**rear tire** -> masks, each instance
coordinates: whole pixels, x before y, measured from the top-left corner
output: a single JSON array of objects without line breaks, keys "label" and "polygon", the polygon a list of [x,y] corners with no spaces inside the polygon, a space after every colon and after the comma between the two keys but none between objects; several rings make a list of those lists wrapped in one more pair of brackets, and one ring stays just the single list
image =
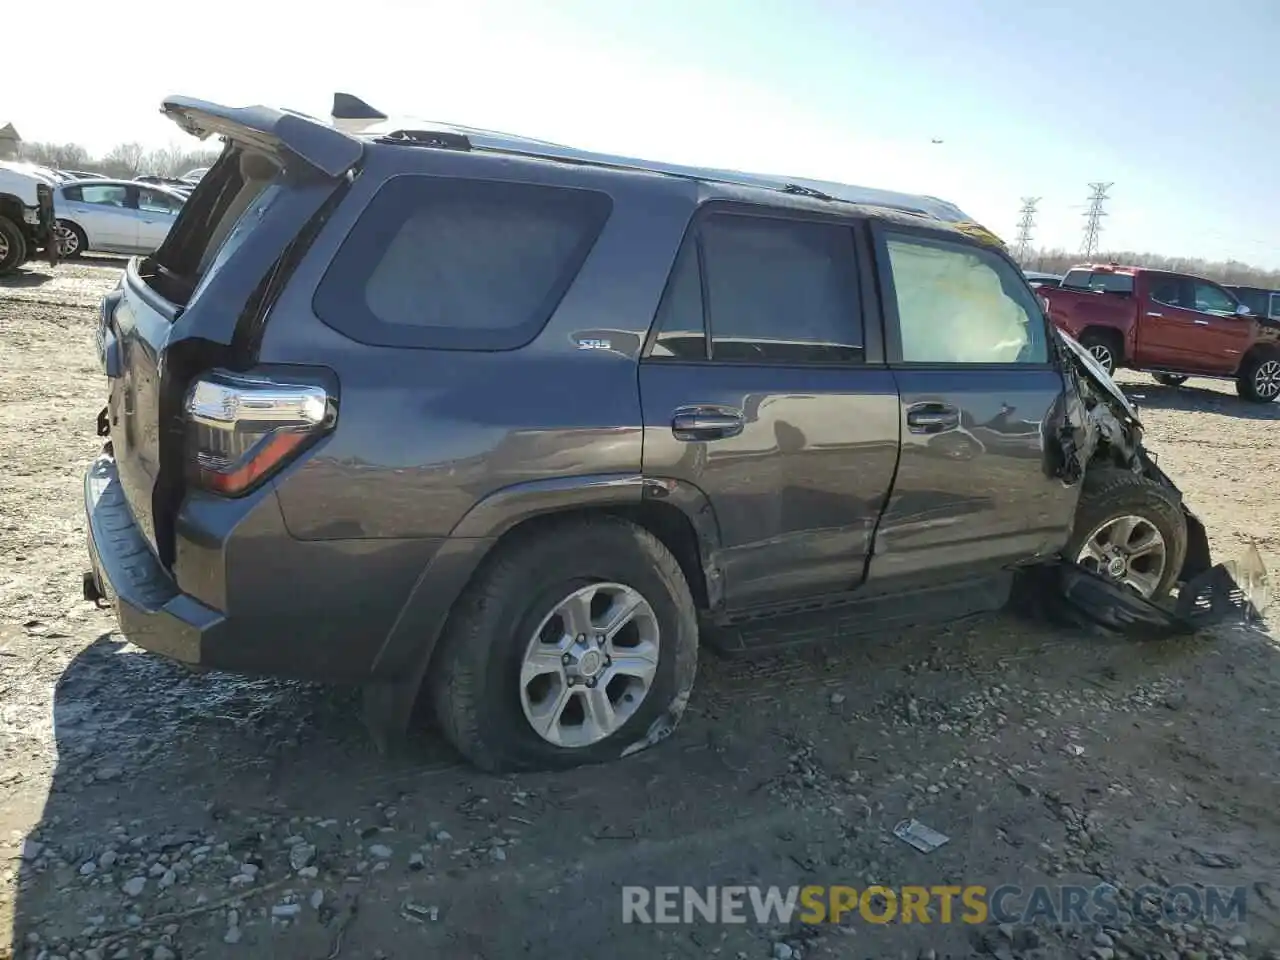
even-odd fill
[{"label": "rear tire", "polygon": [[57,220],[55,230],[55,239],[60,259],[72,259],[81,257],[88,249],[87,237],[82,228],[70,221]]},{"label": "rear tire", "polygon": [[1122,352],[1118,338],[1098,331],[1087,331],[1081,337],[1079,341],[1109,375],[1113,375],[1122,358]]},{"label": "rear tire", "polygon": [[1185,383],[1189,378],[1184,375],[1177,375],[1171,374],[1157,373],[1152,375],[1156,382],[1169,387],[1178,387]]},{"label": "rear tire", "polygon": [[1266,350],[1257,352],[1246,358],[1240,368],[1237,378],[1237,391],[1239,396],[1246,401],[1257,403],[1272,403],[1280,394],[1280,352]]},{"label": "rear tire", "polygon": [[9,274],[17,270],[28,258],[28,249],[25,237],[20,227],[8,218],[0,216],[0,277]]},{"label": "rear tire", "polygon": [[[457,602],[432,661],[427,686],[439,727],[460,753],[478,767],[493,772],[561,768],[614,760],[661,741],[674,729],[688,701],[697,667],[698,629],[694,603],[682,570],[671,552],[647,530],[619,518],[599,516],[539,524],[498,547]],[[581,658],[557,673],[561,647],[552,647],[553,638],[579,633],[557,614],[574,595],[586,593],[592,628],[606,619],[611,608],[598,614],[589,593],[598,588],[607,601],[611,590],[631,591],[646,604],[647,643],[657,663],[642,694],[619,669],[627,648],[620,643],[609,648],[619,663],[604,666],[587,680],[586,660]],[[619,725],[600,724],[593,729],[613,731],[591,742],[588,725],[604,714]],[[532,656],[544,657],[549,651],[551,666],[527,674]],[[588,715],[601,693],[617,702]],[[533,723],[538,714],[551,717],[540,733]]]},{"label": "rear tire", "polygon": [[[1177,492],[1147,478],[1118,468],[1093,466],[1086,474],[1073,529],[1066,553],[1068,559],[1087,569],[1129,582],[1130,587],[1148,600],[1159,601],[1167,595],[1180,573],[1185,560],[1188,541],[1187,523]],[[1156,571],[1153,552],[1140,553],[1142,548],[1153,541],[1151,529],[1160,535],[1160,568]],[[1125,560],[1125,570],[1110,568],[1104,559],[1108,556]],[[1130,525],[1128,537],[1124,533],[1129,520],[1141,521]],[[1137,587],[1134,582],[1146,582],[1150,590]]]}]

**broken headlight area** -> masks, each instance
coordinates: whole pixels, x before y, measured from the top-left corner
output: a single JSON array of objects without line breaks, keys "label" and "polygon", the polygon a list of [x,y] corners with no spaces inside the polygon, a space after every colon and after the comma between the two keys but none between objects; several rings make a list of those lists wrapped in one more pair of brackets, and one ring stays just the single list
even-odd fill
[{"label": "broken headlight area", "polygon": [[1063,556],[1019,570],[1012,606],[1016,611],[1063,626],[1150,639],[1194,632],[1225,620],[1253,621],[1262,617],[1270,597],[1267,572],[1257,549],[1251,546],[1240,559],[1214,565],[1204,524],[1186,505],[1178,488],[1143,445],[1143,428],[1135,407],[1081,345],[1065,334],[1060,335],[1067,385],[1050,432],[1056,440],[1048,468],[1067,485],[1081,483],[1089,469],[1100,464],[1134,471],[1176,494],[1186,520],[1188,543],[1175,597],[1165,604],[1145,599],[1121,582],[1085,569]]}]

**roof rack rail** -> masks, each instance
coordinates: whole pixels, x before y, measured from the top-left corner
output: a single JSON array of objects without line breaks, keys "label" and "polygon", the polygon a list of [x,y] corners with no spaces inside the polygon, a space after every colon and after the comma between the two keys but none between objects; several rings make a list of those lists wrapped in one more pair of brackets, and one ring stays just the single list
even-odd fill
[{"label": "roof rack rail", "polygon": [[377,136],[376,141],[387,143],[403,143],[426,147],[464,151],[471,151],[473,147],[470,139],[464,134],[441,130],[423,130],[401,129]]}]

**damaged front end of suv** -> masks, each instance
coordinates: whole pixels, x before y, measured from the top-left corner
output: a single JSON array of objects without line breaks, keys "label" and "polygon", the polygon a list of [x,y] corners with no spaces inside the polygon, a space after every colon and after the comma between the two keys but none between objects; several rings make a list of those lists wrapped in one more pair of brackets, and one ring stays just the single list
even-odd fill
[{"label": "damaged front end of suv", "polygon": [[1268,574],[1255,547],[1250,547],[1240,559],[1214,564],[1205,526],[1186,504],[1180,490],[1143,444],[1143,427],[1135,407],[1083,346],[1059,330],[1059,349],[1068,386],[1051,427],[1047,469],[1066,484],[1083,484],[1082,508],[1093,476],[1127,474],[1160,488],[1165,497],[1176,502],[1185,521],[1186,543],[1179,569],[1171,578],[1173,597],[1144,597],[1120,579],[1086,566],[1068,552],[1052,562],[1024,567],[1014,601],[1015,610],[1057,623],[1148,638],[1191,633],[1227,618],[1248,621],[1260,618],[1269,599]]}]

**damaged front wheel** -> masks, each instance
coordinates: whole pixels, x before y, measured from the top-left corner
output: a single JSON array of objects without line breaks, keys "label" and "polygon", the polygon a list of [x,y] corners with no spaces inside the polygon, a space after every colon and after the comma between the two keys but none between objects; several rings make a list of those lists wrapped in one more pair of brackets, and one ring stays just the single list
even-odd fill
[{"label": "damaged front wheel", "polygon": [[1177,493],[1148,478],[1120,469],[1096,467],[1086,475],[1067,556],[1086,569],[1124,583],[1145,599],[1158,601],[1168,594],[1180,572],[1186,555],[1188,536],[1186,520]]}]

